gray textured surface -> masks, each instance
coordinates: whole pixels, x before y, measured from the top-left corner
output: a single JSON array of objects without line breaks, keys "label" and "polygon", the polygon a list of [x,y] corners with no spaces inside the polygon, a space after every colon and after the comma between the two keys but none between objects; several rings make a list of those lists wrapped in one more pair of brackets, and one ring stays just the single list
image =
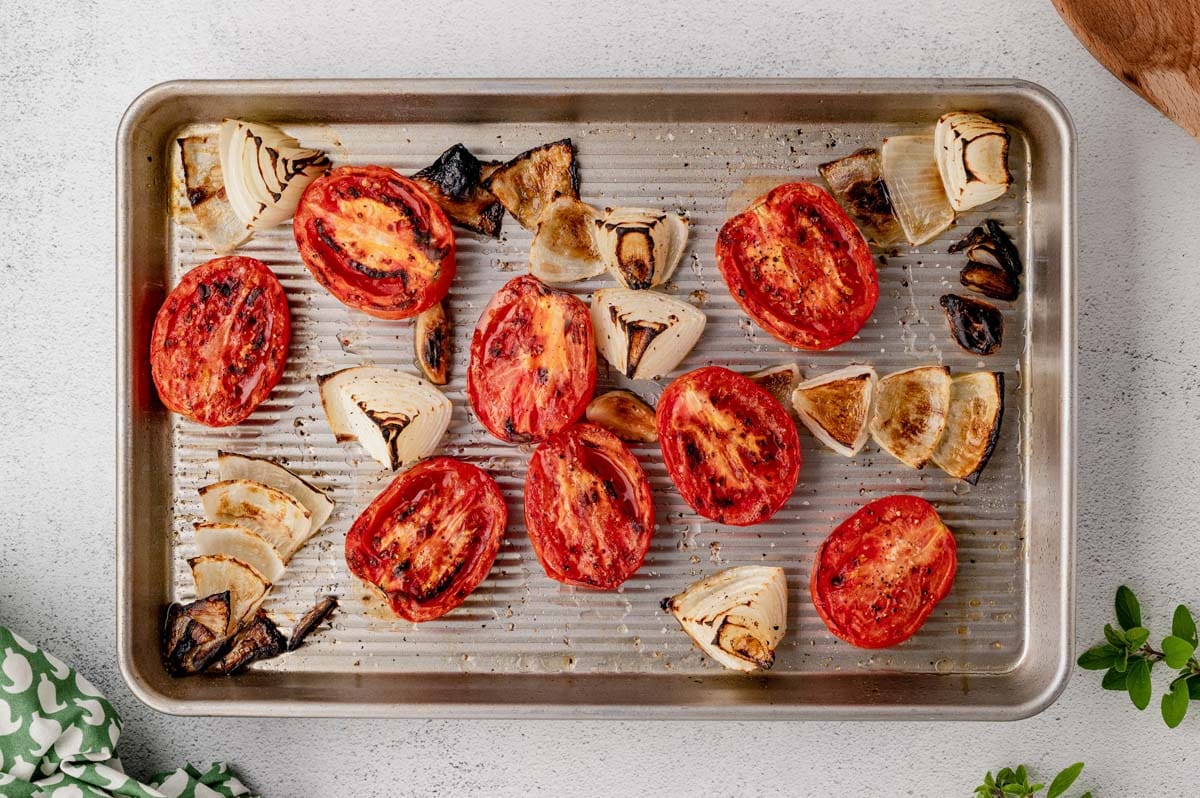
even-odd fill
[{"label": "gray textured surface", "polygon": [[1127,91],[1078,46],[1047,2],[1026,0],[999,14],[994,3],[929,2],[920,8],[766,2],[718,14],[695,3],[659,4],[666,11],[621,13],[612,4],[512,3],[511,8],[452,2],[339,6],[334,20],[328,4],[279,4],[277,16],[233,2],[203,3],[205,17],[132,4],[4,2],[0,34],[0,288],[4,378],[0,383],[0,476],[10,511],[0,533],[0,620],[78,664],[125,713],[124,759],[139,776],[190,759],[228,758],[267,795],[529,793],[531,787],[568,794],[766,794],[852,796],[965,795],[983,769],[1020,760],[1044,775],[1077,758],[1088,761],[1084,781],[1101,795],[1147,795],[1190,784],[1198,767],[1195,718],[1171,733],[1152,710],[1138,715],[1120,695],[1101,692],[1093,674],[1077,674],[1059,703],[1037,718],[1013,724],[746,724],[277,721],[182,719],[156,715],[130,697],[114,667],[112,592],[113,441],[112,142],[120,113],[139,90],[166,78],[471,75],[990,75],[1035,79],[1061,96],[1080,132],[1080,472],[1079,621],[1083,645],[1109,616],[1112,591],[1123,580],[1138,589],[1153,625],[1161,630],[1176,599],[1200,606],[1200,541],[1192,526],[1200,501],[1193,483],[1199,457],[1200,351],[1193,342],[1200,297],[1188,241],[1194,240],[1200,146]]}]

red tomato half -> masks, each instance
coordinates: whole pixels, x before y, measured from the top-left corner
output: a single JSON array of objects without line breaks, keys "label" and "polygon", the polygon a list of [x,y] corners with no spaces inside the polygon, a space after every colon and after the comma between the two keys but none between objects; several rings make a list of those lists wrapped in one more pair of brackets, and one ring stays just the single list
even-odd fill
[{"label": "red tomato half", "polygon": [[313,181],[304,191],[293,221],[293,232],[303,261],[316,280],[344,304],[383,319],[402,319],[416,315],[445,298],[455,273],[455,242],[452,229],[442,210],[417,184],[390,169],[378,166],[343,166],[330,171]]},{"label": "red tomato half", "polygon": [[828,350],[852,338],[871,316],[878,298],[878,281],[872,257],[864,238],[850,218],[826,191],[809,183],[782,184],[725,223],[718,237],[716,251],[718,266],[735,300],[761,327],[778,339],[800,349]]},{"label": "red tomato half", "polygon": [[547,575],[559,582],[604,590],[615,589],[641,567],[654,530],[653,501],[647,477],[633,454],[613,433],[593,424],[576,424],[548,439],[532,454],[525,486],[525,519],[530,540]]},{"label": "red tomato half", "polygon": [[816,555],[810,586],[812,599],[819,616],[834,635],[858,647],[875,649],[893,646],[911,637],[925,622],[935,607],[951,590],[957,567],[955,539],[931,504],[913,495],[895,495],[872,501],[839,525],[822,544]]},{"label": "red tomato half", "polygon": [[414,622],[434,620],[459,606],[481,583],[492,566],[504,534],[508,514],[498,486],[489,475],[472,465],[445,456],[423,461],[396,477],[359,516],[346,537],[345,556],[350,572],[386,593],[394,614]]},{"label": "red tomato half", "polygon": [[227,256],[208,261],[185,274],[158,311],[152,333],[150,351],[152,377],[165,407],[208,426],[220,427],[241,423],[268,395],[284,374],[290,339],[290,316],[286,295],[275,275],[261,262],[249,257]]},{"label": "red tomato half", "polygon": [[527,274],[510,280],[493,297],[477,323],[472,342],[467,377],[467,391],[470,405],[484,427],[499,439],[510,442],[541,441],[580,419],[594,391],[596,379],[596,352],[588,308],[577,297],[549,287]]},{"label": "red tomato half", "polygon": [[801,465],[801,452],[796,426],[786,410],[770,393],[744,376],[713,365],[684,374],[669,385],[659,399],[656,415],[660,444],[667,471],[683,498],[697,513],[711,519],[736,526],[749,526],[769,519],[783,506],[795,488]]}]

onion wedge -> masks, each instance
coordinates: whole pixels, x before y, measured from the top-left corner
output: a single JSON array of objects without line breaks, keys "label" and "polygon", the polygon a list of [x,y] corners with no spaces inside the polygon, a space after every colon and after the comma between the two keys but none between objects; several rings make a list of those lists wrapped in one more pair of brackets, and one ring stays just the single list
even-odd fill
[{"label": "onion wedge", "polygon": [[220,159],[228,198],[239,219],[252,231],[278,225],[292,218],[305,188],[328,169],[330,162],[324,153],[318,150],[302,148],[297,140],[274,126],[227,118],[220,126]]},{"label": "onion wedge", "polygon": [[749,379],[763,387],[787,409],[793,412],[792,395],[802,379],[802,374],[797,364],[793,362],[770,367],[749,375]]},{"label": "onion wedge", "polygon": [[284,575],[286,564],[276,548],[259,534],[249,528],[235,524],[213,523],[200,523],[195,525],[197,552],[201,555],[225,555],[241,561],[254,568],[270,583],[277,583]]},{"label": "onion wedge", "polygon": [[339,441],[357,440],[376,461],[393,470],[416,462],[434,451],[449,425],[452,408],[450,400],[426,381],[399,371],[373,367],[354,367],[322,376],[318,379],[322,404],[331,429]]},{"label": "onion wedge", "polygon": [[218,138],[212,135],[182,137],[177,140],[180,151],[180,182],[184,197],[176,202],[176,219],[201,237],[217,254],[227,254],[249,238],[252,232],[236,214],[228,198],[220,160]]},{"label": "onion wedge", "polygon": [[737,566],[702,579],[664,602],[664,608],[670,611],[699,648],[727,668],[744,671],[770,668],[773,664],[775,649],[786,634],[787,612],[787,586],[783,568],[763,566]]},{"label": "onion wedge", "polygon": [[934,155],[933,139],[929,136],[899,136],[886,138],[881,149],[882,172],[896,216],[908,241],[915,246],[928,242],[950,226],[955,218],[954,210],[948,202]]},{"label": "onion wedge", "polygon": [[1003,413],[1003,374],[999,372],[975,372],[954,377],[951,385],[950,404],[944,433],[932,457],[933,462],[950,476],[975,484],[994,451],[999,435]]},{"label": "onion wedge", "polygon": [[289,495],[306,508],[310,512],[311,533],[316,533],[326,522],[334,507],[334,502],[326,493],[285,467],[268,459],[229,452],[219,451],[217,461],[220,480],[248,480],[268,486]]},{"label": "onion wedge", "polygon": [[706,315],[690,304],[657,292],[626,289],[602,289],[594,293],[590,311],[598,349],[613,367],[630,379],[656,379],[666,375],[680,363],[696,344],[706,325]]},{"label": "onion wedge", "polygon": [[660,285],[670,279],[682,257],[688,239],[689,221],[681,214],[650,209],[630,208],[607,209],[603,218],[596,222],[596,242],[609,270],[620,283],[629,289],[644,289]]},{"label": "onion wedge", "polygon": [[1009,134],[1003,126],[977,113],[953,112],[939,117],[934,134],[935,157],[948,201],[955,211],[963,211],[998,198],[1006,192],[1012,179],[1008,169]]},{"label": "onion wedge", "polygon": [[547,207],[538,221],[530,252],[530,273],[547,283],[559,284],[591,278],[603,272],[607,266],[596,244],[596,227],[600,214],[598,210],[574,198],[559,196]]},{"label": "onion wedge", "polygon": [[878,151],[871,149],[861,149],[848,156],[820,165],[819,171],[836,199],[851,215],[869,240],[879,246],[887,246],[903,239],[903,232],[896,218],[894,209],[882,176],[881,161]]},{"label": "onion wedge", "polygon": [[228,634],[234,633],[244,620],[256,612],[271,585],[260,573],[244,562],[224,555],[208,555],[191,558],[188,562],[191,569],[197,595],[207,596],[228,591],[230,596],[230,610]]},{"label": "onion wedge", "polygon": [[570,139],[563,139],[528,150],[492,171],[482,182],[482,188],[494,195],[507,211],[526,229],[534,230],[544,210],[558,195],[577,199],[579,195],[579,177],[573,144]]},{"label": "onion wedge", "polygon": [[949,369],[943,366],[922,366],[887,375],[879,380],[875,394],[874,410],[870,425],[871,436],[887,452],[912,468],[922,468],[932,456],[945,428],[951,393],[951,379]]},{"label": "onion wedge", "polygon": [[218,482],[201,488],[199,492],[207,521],[214,524],[233,524],[243,526],[253,531],[273,546],[286,563],[311,534],[311,513],[291,495],[261,483],[243,479],[235,479]]},{"label": "onion wedge", "polygon": [[802,382],[792,394],[792,404],[801,421],[816,438],[829,448],[845,457],[853,457],[859,453],[870,435],[868,429],[877,379],[876,371],[868,365],[854,365]]}]

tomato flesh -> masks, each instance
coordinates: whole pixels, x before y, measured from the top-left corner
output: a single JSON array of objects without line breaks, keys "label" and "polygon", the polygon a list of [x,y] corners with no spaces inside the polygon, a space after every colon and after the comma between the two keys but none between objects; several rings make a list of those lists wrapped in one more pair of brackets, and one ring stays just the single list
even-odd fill
[{"label": "tomato flesh", "polygon": [[319,283],[344,304],[380,318],[399,319],[415,316],[445,298],[456,270],[454,234],[445,213],[416,183],[388,168],[376,166],[348,166],[336,168],[313,181],[305,190],[293,221],[293,231],[303,262]]},{"label": "tomato flesh", "polygon": [[527,530],[536,553],[548,576],[563,583],[604,590],[615,589],[639,569],[648,550],[654,527],[653,501],[648,479],[635,457],[614,434],[593,424],[576,424],[554,435],[539,446],[531,458],[525,486],[525,514]]},{"label": "tomato flesh", "polygon": [[674,380],[661,395],[656,413],[660,445],[667,471],[685,501],[699,514],[722,523],[743,527],[767,520],[783,506],[795,488],[801,465],[801,452],[796,425],[781,404],[763,388],[742,375],[714,365],[690,372]]},{"label": "tomato flesh", "polygon": [[878,298],[878,279],[870,252],[860,231],[833,198],[821,188],[806,182],[781,185],[726,222],[718,237],[716,251],[718,266],[735,300],[764,330],[785,343],[806,350],[825,350],[845,342],[859,332],[873,312]]},{"label": "tomato flesh", "polygon": [[587,306],[573,295],[551,288],[531,276],[520,276],[506,283],[492,299],[478,321],[472,341],[467,377],[468,400],[477,418],[495,437],[508,442],[542,441],[581,418],[594,391],[596,379],[596,350]]},{"label": "tomato flesh", "polygon": [[460,605],[483,581],[495,560],[507,522],[507,510],[498,487],[492,478],[475,466],[446,456],[423,461],[395,478],[358,517],[346,537],[345,556],[350,572],[384,592],[395,614],[413,622],[434,620]]},{"label": "tomato flesh", "polygon": [[159,396],[167,408],[208,426],[220,427],[241,423],[268,395],[284,374],[290,339],[290,317],[286,295],[276,276],[260,261],[249,257],[230,256],[213,259],[189,271],[169,294],[157,314],[151,338],[151,371]]},{"label": "tomato flesh", "polygon": [[839,525],[822,544],[815,558],[810,587],[813,602],[818,614],[833,634],[855,646],[870,649],[889,647],[908,639],[924,624],[935,607],[951,590],[957,567],[955,539],[931,504],[916,496],[897,495],[871,501]]}]

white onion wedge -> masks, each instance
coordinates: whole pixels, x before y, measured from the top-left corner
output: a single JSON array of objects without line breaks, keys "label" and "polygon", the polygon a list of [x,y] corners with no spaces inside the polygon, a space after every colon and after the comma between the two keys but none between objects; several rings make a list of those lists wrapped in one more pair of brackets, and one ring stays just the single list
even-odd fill
[{"label": "white onion wedge", "polygon": [[322,151],[302,148],[297,140],[273,126],[227,118],[220,127],[220,159],[225,181],[226,192],[234,211],[246,226],[253,230],[275,226],[292,218],[305,188],[329,167],[330,162]]},{"label": "white onion wedge", "polygon": [[1012,180],[1007,165],[1010,137],[1003,126],[977,113],[953,112],[939,117],[934,134],[935,157],[948,201],[955,211],[963,211],[996,199],[1006,192]]},{"label": "white onion wedge", "polygon": [[431,454],[436,448],[449,425],[452,408],[450,400],[426,381],[396,370],[373,367],[354,367],[319,377],[321,400],[331,429],[339,441],[357,440],[376,461],[393,470],[409,465]]},{"label": "white onion wedge", "polygon": [[690,224],[687,218],[677,213],[643,208],[618,208],[606,210],[604,217],[596,222],[596,242],[609,270],[622,285],[630,289],[644,289],[660,285],[670,279],[682,257],[687,242]]},{"label": "white onion wedge", "polygon": [[975,372],[961,375],[953,379],[950,396],[950,405],[944,432],[932,457],[933,462],[950,476],[975,484],[991,456],[999,436],[1003,412],[1003,374],[999,372]]},{"label": "white onion wedge", "polygon": [[227,633],[231,634],[257,610],[271,585],[261,574],[251,566],[235,558],[223,555],[207,555],[191,558],[189,562],[198,598],[229,591],[230,595],[230,624]]},{"label": "white onion wedge", "polygon": [[870,427],[872,436],[883,449],[902,462],[914,468],[923,468],[932,456],[944,430],[950,401],[951,381],[949,369],[943,366],[922,366],[890,374],[879,380],[876,388],[873,412]]},{"label": "white onion wedge", "polygon": [[225,555],[241,561],[252,567],[270,583],[275,584],[282,578],[287,564],[273,545],[253,530],[237,524],[215,523],[199,523],[194,526],[197,551],[200,555]]},{"label": "white onion wedge", "polygon": [[207,522],[218,524],[237,524],[253,530],[275,547],[286,563],[311,535],[311,513],[291,495],[261,483],[243,479],[235,479],[214,483],[201,488],[199,491]]},{"label": "white onion wedge", "polygon": [[594,294],[590,310],[598,350],[611,365],[627,377],[633,379],[657,379],[669,373],[686,357],[701,336],[706,323],[706,315],[690,304],[654,291],[626,289],[601,289]]},{"label": "white onion wedge", "polygon": [[800,383],[792,395],[792,404],[805,427],[825,446],[846,457],[853,457],[859,453],[869,437],[868,427],[877,378],[875,370],[870,365],[852,365]]},{"label": "white onion wedge", "polygon": [[749,375],[749,379],[764,388],[776,398],[789,412],[793,412],[792,395],[802,378],[802,374],[798,364],[793,363],[785,363],[770,367]]},{"label": "white onion wedge", "polygon": [[953,223],[955,214],[947,199],[935,157],[932,136],[896,136],[885,139],[881,149],[882,172],[897,218],[909,242],[916,246],[931,240]]},{"label": "white onion wedge", "polygon": [[542,213],[531,245],[530,258],[530,273],[547,283],[560,284],[587,279],[602,273],[607,266],[596,245],[596,222],[601,217],[598,210],[574,198],[563,196],[554,200]]},{"label": "white onion wedge", "polygon": [[786,634],[787,610],[787,585],[784,571],[781,567],[758,566],[738,566],[720,572],[692,584],[679,594],[669,599],[666,606],[698,647],[726,668],[744,671],[770,668],[774,662],[775,649]]},{"label": "white onion wedge", "polygon": [[177,141],[180,151],[178,181],[182,197],[175,199],[176,220],[193,231],[218,254],[227,254],[249,238],[252,232],[237,215],[228,199],[220,159],[218,139],[215,135],[181,137]]},{"label": "white onion wedge", "polygon": [[315,534],[326,522],[334,507],[334,502],[326,493],[283,466],[268,459],[229,452],[218,451],[218,476],[222,480],[248,480],[266,485],[293,497],[310,512],[311,533]]}]

